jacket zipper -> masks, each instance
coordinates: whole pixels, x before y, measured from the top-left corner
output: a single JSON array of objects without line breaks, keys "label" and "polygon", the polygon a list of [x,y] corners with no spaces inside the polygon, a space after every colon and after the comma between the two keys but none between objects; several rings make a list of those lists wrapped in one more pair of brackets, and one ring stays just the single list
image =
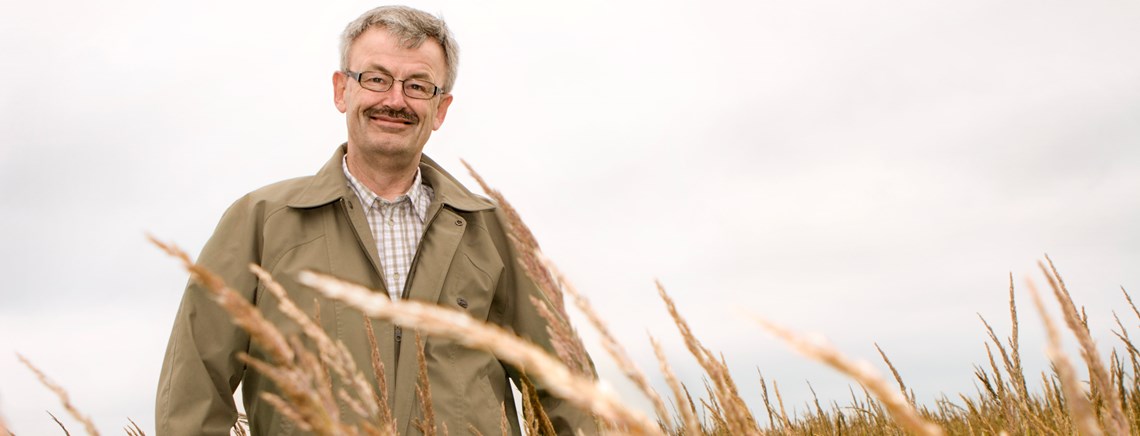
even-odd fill
[{"label": "jacket zipper", "polygon": [[[401,292],[401,299],[407,300],[410,295],[410,289],[422,250],[424,239],[439,213],[442,209],[442,206],[425,222],[424,231],[417,244],[416,251],[409,269],[404,286]],[[401,351],[402,331],[401,326],[395,326],[395,362],[399,361]]]},{"label": "jacket zipper", "polygon": [[[369,253],[368,248],[364,243],[360,234],[352,220],[351,215],[349,211],[352,207],[344,197],[341,197],[340,201],[342,209],[349,221],[349,225],[357,239],[359,245],[366,255]],[[394,367],[392,371],[393,377],[393,381],[398,369],[400,350],[400,346],[402,339],[402,329],[397,324],[394,328]],[[383,284],[384,280],[382,271],[377,271],[381,278],[380,282]],[[413,266],[418,258],[419,249],[417,246],[417,254],[413,259]],[[407,282],[404,287],[407,288]],[[388,295],[385,291],[386,297]]]}]

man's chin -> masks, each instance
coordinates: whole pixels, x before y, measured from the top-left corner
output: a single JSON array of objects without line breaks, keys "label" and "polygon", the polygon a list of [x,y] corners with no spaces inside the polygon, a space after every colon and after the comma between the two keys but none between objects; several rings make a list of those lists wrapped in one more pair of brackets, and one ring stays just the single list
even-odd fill
[{"label": "man's chin", "polygon": [[379,157],[402,159],[411,158],[417,156],[422,149],[402,141],[398,142],[369,140],[371,141],[360,141],[356,143],[356,147],[352,147],[364,154]]}]

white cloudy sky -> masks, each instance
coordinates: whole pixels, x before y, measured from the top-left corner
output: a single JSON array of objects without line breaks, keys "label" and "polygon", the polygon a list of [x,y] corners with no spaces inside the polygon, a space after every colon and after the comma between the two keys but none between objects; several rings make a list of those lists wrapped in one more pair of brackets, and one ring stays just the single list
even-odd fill
[{"label": "white cloudy sky", "polygon": [[[1006,292],[1011,272],[1025,304],[1024,281],[1044,252],[1053,256],[1105,347],[1115,345],[1108,330],[1114,309],[1132,326],[1118,289],[1140,289],[1140,42],[1140,3],[1125,0],[1027,1],[806,0],[794,2],[581,0],[572,2],[419,2],[412,5],[445,15],[463,48],[460,72],[448,121],[429,143],[427,152],[458,174],[460,157],[470,162],[520,209],[550,254],[589,296],[644,368],[655,368],[645,333],[662,339],[685,383],[699,387],[700,378],[654,292],[653,278],[661,278],[708,347],[723,352],[750,403],[759,404],[757,370],[779,383],[786,402],[802,411],[810,381],[823,400],[847,401],[849,381],[794,354],[747,319],[750,313],[826,337],[848,354],[877,362],[873,341],[884,348],[922,401],[973,391],[972,366],[985,358],[979,312],[1007,335]],[[14,358],[19,351],[48,372],[107,433],[133,420],[153,428],[153,395],[165,343],[186,275],[144,241],[146,231],[198,252],[224,208],[241,194],[273,181],[314,172],[345,137],[343,119],[331,102],[338,31],[373,3],[345,1],[319,7],[296,1],[119,2],[6,2],[0,21],[0,202],[0,412],[20,434],[54,433],[45,409],[61,414],[59,403]],[[1032,372],[1045,369],[1038,317],[1022,303],[1025,354]],[[637,404],[597,344],[590,342],[605,377]]]}]

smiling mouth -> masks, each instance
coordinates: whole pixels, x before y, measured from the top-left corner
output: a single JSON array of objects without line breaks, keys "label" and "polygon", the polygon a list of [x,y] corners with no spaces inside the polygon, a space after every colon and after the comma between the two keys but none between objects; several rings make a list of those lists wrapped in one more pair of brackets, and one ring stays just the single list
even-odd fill
[{"label": "smiling mouth", "polygon": [[405,125],[411,125],[415,123],[405,119],[386,116],[370,116],[370,120],[374,121],[378,121],[386,123],[400,124]]}]

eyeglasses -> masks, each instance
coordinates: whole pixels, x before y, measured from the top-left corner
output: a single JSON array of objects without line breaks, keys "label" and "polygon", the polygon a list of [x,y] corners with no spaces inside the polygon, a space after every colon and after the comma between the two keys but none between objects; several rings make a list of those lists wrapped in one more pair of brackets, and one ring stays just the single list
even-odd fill
[{"label": "eyeglasses", "polygon": [[418,79],[411,79],[395,80],[393,76],[382,72],[375,71],[355,72],[344,70],[343,72],[348,76],[359,82],[362,87],[369,90],[377,92],[385,92],[391,89],[395,82],[402,82],[402,90],[404,95],[410,98],[417,99],[430,99],[437,95],[442,93],[442,89],[430,82]]}]

